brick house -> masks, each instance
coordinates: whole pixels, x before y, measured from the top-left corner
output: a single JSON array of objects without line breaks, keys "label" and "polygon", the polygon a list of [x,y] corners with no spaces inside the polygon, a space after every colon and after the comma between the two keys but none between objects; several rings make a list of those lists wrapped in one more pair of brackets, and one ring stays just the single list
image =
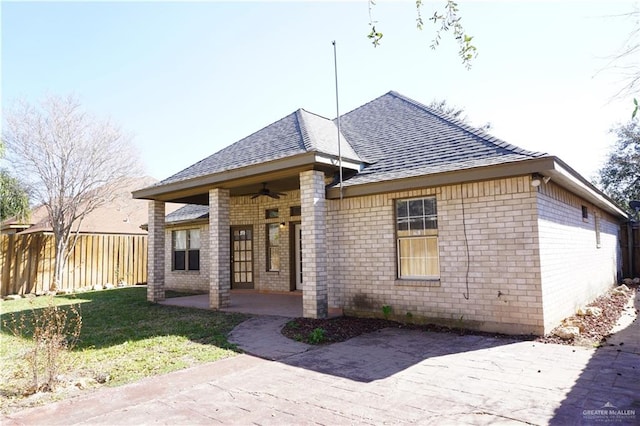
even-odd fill
[{"label": "brick house", "polygon": [[[338,138],[337,123],[301,109],[151,187],[134,192],[134,198],[149,199],[149,301],[163,300],[165,288],[208,291],[211,309],[227,307],[232,289],[253,289],[257,291],[301,291],[305,317],[324,317],[332,311],[355,315],[379,315],[384,304],[392,308],[394,315],[445,323],[463,322],[465,327],[497,332],[542,334],[616,282],[620,270],[619,223],[627,217],[618,206],[557,157],[518,148],[443,115],[392,91],[340,117],[341,134]],[[181,202],[189,205],[165,217],[164,202]]]}]

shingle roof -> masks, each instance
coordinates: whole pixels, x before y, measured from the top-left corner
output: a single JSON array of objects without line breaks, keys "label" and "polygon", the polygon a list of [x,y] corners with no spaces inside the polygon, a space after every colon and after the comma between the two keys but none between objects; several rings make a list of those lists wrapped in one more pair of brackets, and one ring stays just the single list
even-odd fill
[{"label": "shingle roof", "polygon": [[203,205],[187,204],[171,213],[165,216],[165,223],[173,223],[194,220],[201,219],[205,219],[209,217],[209,206]]},{"label": "shingle roof", "polygon": [[505,163],[543,157],[548,154],[527,151],[498,139],[440,113],[424,105],[392,91],[346,114],[341,117],[341,131],[365,161],[372,163],[352,178],[344,182],[345,186],[396,179]]},{"label": "shingle roof", "polygon": [[[266,162],[308,152],[317,152],[337,156],[337,128],[331,120],[301,109],[273,123],[162,181],[158,185],[175,182]],[[341,142],[342,157],[358,161],[361,160],[343,136]]]},{"label": "shingle roof", "polygon": [[[365,167],[358,174],[344,181],[345,186],[399,179],[539,158],[548,154],[527,151],[498,139],[395,92],[391,91],[346,114],[341,117],[341,153],[343,158],[356,161]],[[311,152],[316,152],[334,156],[338,155],[336,121],[300,109],[160,182],[156,186],[172,183]]]}]

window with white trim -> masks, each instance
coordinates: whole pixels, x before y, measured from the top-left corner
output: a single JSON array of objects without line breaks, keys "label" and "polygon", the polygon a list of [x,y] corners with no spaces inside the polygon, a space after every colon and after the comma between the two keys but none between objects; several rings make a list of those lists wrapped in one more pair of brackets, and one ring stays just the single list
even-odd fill
[{"label": "window with white trim", "polygon": [[189,270],[194,271],[199,269],[200,233],[200,229],[186,229],[184,230],[180,230],[172,231],[172,270]]},{"label": "window with white trim", "polygon": [[437,209],[435,196],[426,198],[406,199],[396,200],[396,225],[397,247],[397,259],[398,279],[439,279],[439,266],[438,233],[437,220]]}]

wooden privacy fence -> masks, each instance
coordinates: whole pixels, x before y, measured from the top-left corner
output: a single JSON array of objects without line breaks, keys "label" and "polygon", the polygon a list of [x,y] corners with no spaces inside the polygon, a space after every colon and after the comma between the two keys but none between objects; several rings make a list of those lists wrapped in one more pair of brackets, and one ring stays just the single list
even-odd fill
[{"label": "wooden privacy fence", "polygon": [[640,222],[629,222],[622,225],[620,235],[620,241],[623,269],[623,276],[626,278],[640,277]]},{"label": "wooden privacy fence", "polygon": [[[59,288],[74,290],[100,284],[111,283],[115,285],[122,280],[130,284],[147,283],[147,235],[124,235],[84,234],[80,235],[70,256]],[[14,294],[43,293],[48,291],[53,282],[54,272],[54,235],[39,233],[28,234],[0,235],[1,295]]]}]

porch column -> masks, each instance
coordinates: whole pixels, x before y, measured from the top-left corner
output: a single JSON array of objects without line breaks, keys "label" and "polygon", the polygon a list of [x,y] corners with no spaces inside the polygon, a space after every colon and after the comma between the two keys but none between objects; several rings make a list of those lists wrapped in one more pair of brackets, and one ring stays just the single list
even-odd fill
[{"label": "porch column", "polygon": [[217,188],[209,191],[209,226],[210,258],[211,262],[210,273],[209,305],[211,309],[220,309],[230,306],[230,221],[229,214],[230,206],[229,191]]},{"label": "porch column", "polygon": [[148,248],[147,271],[147,300],[151,302],[157,302],[165,299],[165,288],[164,290],[165,279],[165,203],[160,201],[150,201],[148,208]]},{"label": "porch column", "polygon": [[303,316],[309,318],[326,318],[328,313],[327,285],[326,232],[326,207],[324,173],[320,171],[306,171],[300,173],[300,186],[302,230],[303,312]]}]

